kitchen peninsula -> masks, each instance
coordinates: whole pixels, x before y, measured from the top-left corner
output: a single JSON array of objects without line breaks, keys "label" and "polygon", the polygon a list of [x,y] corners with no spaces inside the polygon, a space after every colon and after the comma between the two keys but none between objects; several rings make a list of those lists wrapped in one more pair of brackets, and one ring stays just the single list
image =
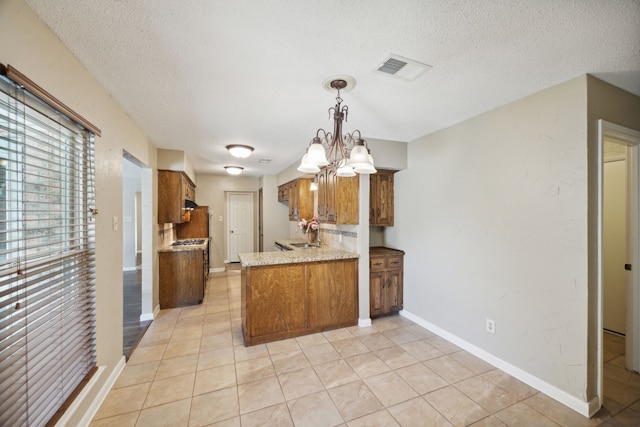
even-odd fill
[{"label": "kitchen peninsula", "polygon": [[358,314],[358,254],[330,248],[305,245],[304,241],[285,240],[276,242],[287,250],[280,251],[239,254],[242,267],[241,286],[241,309],[244,340],[247,346],[274,341],[357,324]]}]

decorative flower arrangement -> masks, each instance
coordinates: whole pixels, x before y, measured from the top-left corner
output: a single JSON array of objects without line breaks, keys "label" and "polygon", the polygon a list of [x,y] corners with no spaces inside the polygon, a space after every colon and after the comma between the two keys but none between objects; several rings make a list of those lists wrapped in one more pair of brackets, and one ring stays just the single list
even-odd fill
[{"label": "decorative flower arrangement", "polygon": [[303,230],[303,233],[307,233],[310,230],[318,230],[319,227],[318,218],[315,216],[310,219],[304,219],[304,218],[299,221],[298,226],[299,229]]}]

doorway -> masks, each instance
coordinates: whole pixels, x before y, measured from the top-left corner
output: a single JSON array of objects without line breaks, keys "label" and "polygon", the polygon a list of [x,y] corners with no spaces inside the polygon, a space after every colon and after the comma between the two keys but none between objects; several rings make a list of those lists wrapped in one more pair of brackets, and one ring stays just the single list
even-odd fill
[{"label": "doorway", "polygon": [[[604,379],[605,364],[609,365],[611,353],[611,343],[620,343],[624,340],[623,353],[618,352],[617,358],[620,364],[630,371],[640,372],[640,274],[640,199],[640,132],[635,131],[603,120],[598,120],[599,139],[598,154],[599,168],[598,255],[599,262],[598,283],[598,384],[597,389],[601,406],[609,379]],[[615,203],[617,207],[607,206],[606,203]]]},{"label": "doorway", "polygon": [[253,193],[247,192],[226,192],[227,204],[227,259],[225,263],[239,262],[238,253],[254,252],[254,210]]},{"label": "doorway", "polygon": [[123,150],[122,201],[123,208],[121,226],[123,241],[123,354],[128,359],[153,318],[152,299],[152,255],[151,251],[152,243],[151,237],[152,231],[152,206],[151,198],[152,178],[151,169],[145,165],[129,153]]}]

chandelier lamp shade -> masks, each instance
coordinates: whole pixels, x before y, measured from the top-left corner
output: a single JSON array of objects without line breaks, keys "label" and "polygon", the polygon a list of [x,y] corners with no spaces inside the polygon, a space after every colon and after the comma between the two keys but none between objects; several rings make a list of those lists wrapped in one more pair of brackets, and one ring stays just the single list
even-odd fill
[{"label": "chandelier lamp shade", "polygon": [[246,158],[250,156],[253,152],[254,148],[250,146],[238,144],[234,144],[230,145],[227,145],[226,148],[230,153],[233,156],[237,158]]},{"label": "chandelier lamp shade", "polygon": [[337,91],[336,103],[334,107],[329,108],[329,115],[333,111],[334,121],[333,133],[327,132],[322,128],[318,130],[302,158],[300,165],[297,170],[304,173],[318,173],[322,167],[328,167],[336,171],[336,176],[349,177],[359,174],[372,174],[377,172],[374,166],[373,160],[366,142],[362,137],[359,129],[343,135],[342,124],[347,121],[348,106],[342,104],[343,100],[340,96],[340,90],[346,88],[348,83],[345,79],[338,78],[330,82],[330,88]]}]

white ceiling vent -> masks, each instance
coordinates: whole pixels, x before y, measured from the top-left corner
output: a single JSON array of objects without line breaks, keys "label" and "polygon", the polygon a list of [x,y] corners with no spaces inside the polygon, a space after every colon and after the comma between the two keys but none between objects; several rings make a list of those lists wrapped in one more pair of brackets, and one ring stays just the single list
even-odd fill
[{"label": "white ceiling vent", "polygon": [[376,70],[378,72],[390,75],[405,80],[410,81],[414,80],[422,74],[432,68],[432,66],[426,64],[396,55],[391,54],[387,59],[380,64]]}]

